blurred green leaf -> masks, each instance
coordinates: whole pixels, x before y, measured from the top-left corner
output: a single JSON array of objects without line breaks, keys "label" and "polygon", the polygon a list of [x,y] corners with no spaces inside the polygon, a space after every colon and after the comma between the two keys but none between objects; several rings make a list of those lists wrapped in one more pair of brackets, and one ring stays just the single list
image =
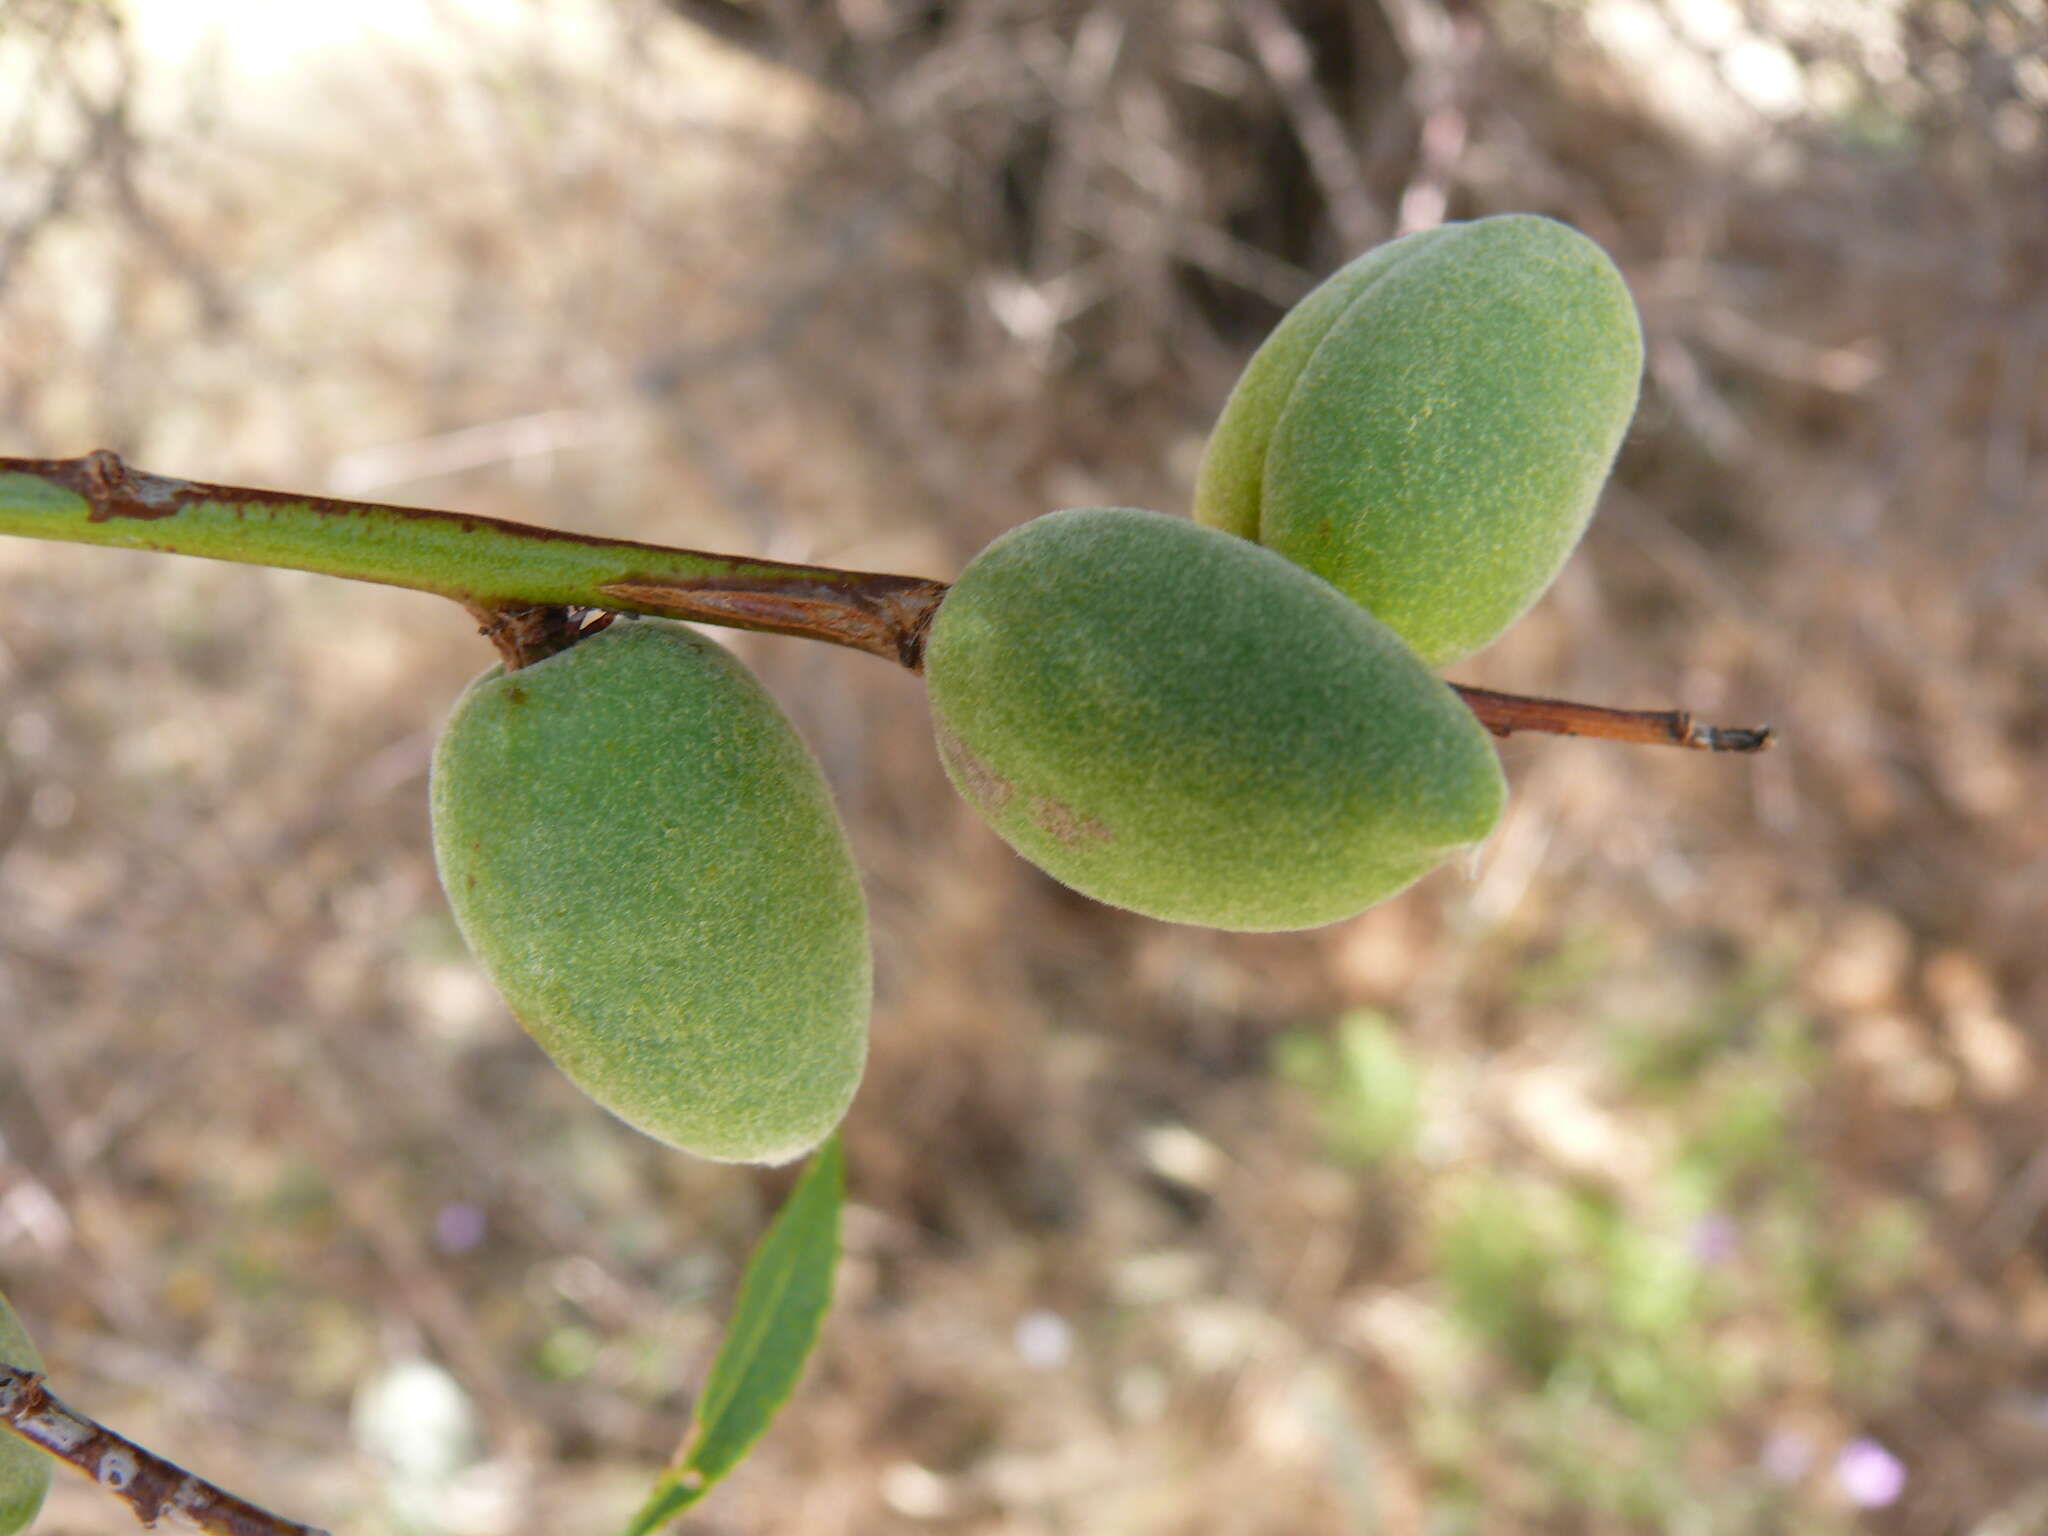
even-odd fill
[{"label": "blurred green leaf", "polygon": [[836,1135],[817,1153],[748,1263],[727,1333],[698,1400],[691,1432],[680,1460],[660,1477],[645,1504],[625,1527],[624,1536],[646,1536],[697,1501],[741,1460],[793,1389],[817,1336],[829,1301],[839,1245],[839,1221],[844,1189],[843,1155]]},{"label": "blurred green leaf", "polygon": [[1437,1239],[1436,1263],[1454,1316],[1476,1336],[1491,1344],[1532,1379],[1540,1380],[1554,1370],[1566,1348],[1566,1327],[1549,1292],[1558,1241],[1542,1224],[1553,1206],[1536,1189],[1481,1177],[1456,1193]]},{"label": "blurred green leaf", "polygon": [[1624,1081],[1635,1088],[1660,1095],[1683,1098],[1693,1092],[1695,1085],[1727,1060],[1796,1052],[1804,1035],[1803,1022],[1785,997],[1793,976],[1788,959],[1774,955],[1759,958],[1714,991],[1698,997],[1690,1008],[1668,1016],[1624,1017],[1607,1028],[1607,1048]]},{"label": "blurred green leaf", "polygon": [[1600,927],[1573,929],[1550,953],[1525,961],[1512,975],[1511,984],[1516,1001],[1526,1007],[1556,1006],[1572,1001],[1615,968],[1615,951],[1610,935]]},{"label": "blurred green leaf", "polygon": [[600,1349],[600,1339],[589,1328],[573,1324],[552,1329],[541,1342],[536,1354],[535,1367],[546,1379],[554,1381],[574,1381],[586,1376],[596,1363]]},{"label": "blurred green leaf", "polygon": [[1355,1010],[1340,1019],[1334,1043],[1301,1031],[1282,1038],[1275,1050],[1274,1065],[1279,1074],[1315,1095],[1318,1125],[1332,1152],[1348,1161],[1370,1167],[1406,1151],[1413,1139],[1420,1113],[1422,1076],[1390,1020],[1373,1010]]}]

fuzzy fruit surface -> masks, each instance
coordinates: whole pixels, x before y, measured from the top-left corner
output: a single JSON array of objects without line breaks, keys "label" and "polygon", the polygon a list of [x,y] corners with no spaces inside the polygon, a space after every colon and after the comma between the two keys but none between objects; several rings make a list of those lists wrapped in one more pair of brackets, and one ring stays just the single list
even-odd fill
[{"label": "fuzzy fruit surface", "polygon": [[1493,745],[1468,710],[1384,625],[1322,581],[1272,552],[1181,519],[1134,509],[1098,508],[1051,513],[1004,534],[971,562],[938,608],[926,650],[926,673],[941,757],[955,786],[1009,844],[1056,879],[1096,899],[1164,920],[1250,931],[1316,927],[1358,913],[1489,833],[1506,794]]},{"label": "fuzzy fruit surface", "polygon": [[[12,1536],[28,1527],[40,1509],[51,1481],[52,1459],[34,1445],[0,1429],[0,1536]],[[0,1362],[31,1371],[42,1372],[42,1360],[4,1295],[0,1293]]]},{"label": "fuzzy fruit surface", "polygon": [[1388,624],[1431,666],[1442,666],[1489,644],[1542,594],[1582,535],[1637,404],[1643,354],[1639,320],[1621,275],[1597,245],[1562,223],[1531,215],[1504,215],[1420,232],[1367,252],[1336,273],[1283,319],[1241,376],[1206,447],[1196,488],[1196,520],[1264,544],[1322,576]]},{"label": "fuzzy fruit surface", "polygon": [[430,799],[439,874],[465,938],[517,1018],[573,1081],[600,1104],[649,1135],[706,1159],[770,1163],[791,1160],[821,1142],[845,1114],[863,1070],[872,982],[865,906],[844,833],[816,763],[774,701],[728,651],[684,628],[658,621],[624,622],[517,672],[487,671],[460,698],[434,754]]}]

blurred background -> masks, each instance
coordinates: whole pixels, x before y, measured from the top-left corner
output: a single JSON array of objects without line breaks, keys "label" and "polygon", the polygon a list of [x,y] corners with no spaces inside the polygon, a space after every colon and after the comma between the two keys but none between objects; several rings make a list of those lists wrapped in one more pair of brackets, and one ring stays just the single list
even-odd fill
[{"label": "blurred background", "polygon": [[[1111,502],[1184,512],[1202,439],[1242,361],[1288,305],[1354,251],[1435,220],[1530,209],[1570,220],[1613,254],[1641,303],[1650,354],[1642,409],[1588,540],[1550,596],[1457,680],[1780,727],[1782,748],[1755,761],[1535,738],[1506,743],[1512,809],[1483,857],[1353,921],[1306,935],[1230,936],[1142,921],[1064,892],[1013,857],[949,794],[912,677],[851,651],[729,632],[825,762],[869,881],[879,968],[872,1065],[846,1130],[852,1198],[838,1300],[807,1380],[756,1454],[687,1524],[708,1533],[2040,1532],[2048,1529],[2048,811],[2048,479],[2048,8],[2039,0],[411,0],[343,6],[0,0],[0,453],[56,457],[105,446],[158,473],[460,509],[720,551],[949,577],[996,532],[1056,506]],[[615,1530],[679,1435],[747,1254],[792,1178],[674,1156],[582,1101],[516,1029],[466,958],[433,880],[423,780],[438,721],[489,651],[450,603],[258,568],[0,540],[0,1281],[40,1339],[59,1394],[176,1461],[336,1535],[514,1536]],[[62,1472],[39,1533],[132,1530],[125,1509]]]}]

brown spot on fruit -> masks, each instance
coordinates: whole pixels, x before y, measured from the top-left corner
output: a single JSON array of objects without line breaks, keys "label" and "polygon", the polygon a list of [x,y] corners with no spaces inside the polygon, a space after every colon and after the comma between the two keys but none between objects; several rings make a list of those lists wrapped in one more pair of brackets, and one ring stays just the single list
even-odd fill
[{"label": "brown spot on fruit", "polygon": [[1031,818],[1045,833],[1064,845],[1071,846],[1090,841],[1107,842],[1114,838],[1109,826],[1098,819],[1079,812],[1061,802],[1045,797],[1033,797],[1029,807]]},{"label": "brown spot on fruit", "polygon": [[941,724],[936,726],[935,733],[941,755],[967,798],[987,815],[1001,814],[1015,794],[1014,785],[997,773],[962,741],[957,734]]}]

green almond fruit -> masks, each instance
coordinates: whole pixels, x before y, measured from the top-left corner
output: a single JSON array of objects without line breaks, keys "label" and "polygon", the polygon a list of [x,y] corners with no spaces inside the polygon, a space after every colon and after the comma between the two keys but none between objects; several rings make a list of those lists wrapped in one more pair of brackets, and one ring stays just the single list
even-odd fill
[{"label": "green almond fruit", "polygon": [[1505,787],[1491,740],[1466,707],[1389,629],[1329,585],[1266,549],[1180,519],[1135,509],[1099,508],[1056,512],[1008,532],[975,557],[938,607],[924,660],[939,749],[953,784],[1007,842],[1054,878],[1096,899],[1164,920],[1251,931],[1317,927],[1358,913],[1489,834],[1503,805]]},{"label": "green almond fruit", "polygon": [[[0,1536],[11,1536],[29,1527],[41,1508],[51,1480],[52,1458],[34,1445],[0,1429]],[[39,1373],[44,1369],[41,1357],[4,1295],[0,1293],[0,1363]]]},{"label": "green almond fruit", "polygon": [[677,624],[626,621],[516,672],[487,671],[461,697],[434,754],[430,800],[439,873],[464,936],[517,1018],[579,1087],[629,1124],[682,1150],[720,1161],[782,1163],[812,1149],[841,1121],[863,1073],[872,971],[865,905],[844,832],[817,764],[773,700],[726,650]]},{"label": "green almond fruit", "polygon": [[1638,316],[1621,276],[1597,245],[1562,223],[1531,215],[1505,215],[1423,231],[1367,252],[1334,275],[1285,317],[1251,361],[1223,410],[1197,477],[1196,520],[1261,543],[1326,579],[1387,623],[1432,667],[1456,660],[1490,643],[1544,592],[1585,530],[1636,406],[1644,353]]}]

